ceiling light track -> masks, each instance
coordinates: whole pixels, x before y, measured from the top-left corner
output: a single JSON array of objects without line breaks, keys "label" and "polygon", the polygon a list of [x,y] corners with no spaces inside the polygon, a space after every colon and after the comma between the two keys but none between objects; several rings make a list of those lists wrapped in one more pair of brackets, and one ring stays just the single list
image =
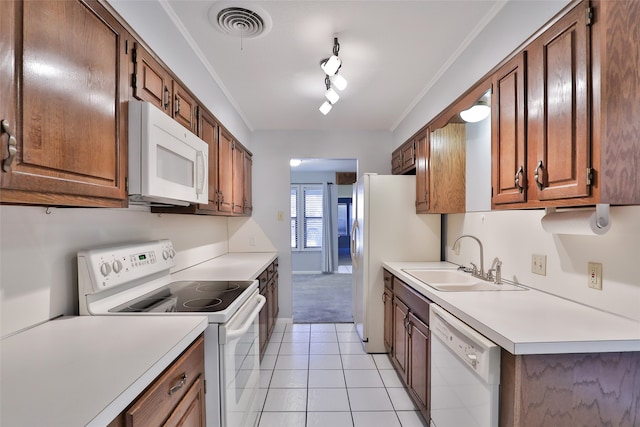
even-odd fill
[{"label": "ceiling light track", "polygon": [[325,96],[326,100],[319,109],[322,114],[326,115],[340,98],[339,94],[335,89],[342,91],[347,87],[347,82],[345,78],[338,74],[339,71],[342,66],[342,62],[338,55],[340,49],[340,45],[337,37],[334,36],[333,55],[320,61],[320,66],[325,74],[325,85],[326,89]]}]

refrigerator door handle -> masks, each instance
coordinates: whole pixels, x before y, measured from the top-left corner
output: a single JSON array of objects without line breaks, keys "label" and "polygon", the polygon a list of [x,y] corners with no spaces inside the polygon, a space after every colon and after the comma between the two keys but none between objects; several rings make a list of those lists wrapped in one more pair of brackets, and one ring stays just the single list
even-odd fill
[{"label": "refrigerator door handle", "polygon": [[358,228],[357,220],[355,220],[352,225],[351,234],[351,243],[350,248],[351,252],[352,266],[357,269],[358,262],[356,256],[356,238],[358,230],[359,226]]}]

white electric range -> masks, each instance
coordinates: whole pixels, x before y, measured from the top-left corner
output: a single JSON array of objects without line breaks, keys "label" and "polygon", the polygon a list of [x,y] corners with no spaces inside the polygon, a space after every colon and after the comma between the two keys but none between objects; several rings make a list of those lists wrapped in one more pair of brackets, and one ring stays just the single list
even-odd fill
[{"label": "white electric range", "polygon": [[98,248],[79,252],[77,256],[78,268],[79,309],[80,315],[146,315],[151,316],[196,315],[206,315],[210,321],[205,333],[206,418],[208,427],[251,427],[256,425],[259,412],[257,395],[259,383],[259,369],[258,314],[265,302],[264,297],[258,294],[258,281],[228,281],[215,278],[209,281],[197,280],[172,281],[170,270],[174,265],[175,250],[170,239]]}]

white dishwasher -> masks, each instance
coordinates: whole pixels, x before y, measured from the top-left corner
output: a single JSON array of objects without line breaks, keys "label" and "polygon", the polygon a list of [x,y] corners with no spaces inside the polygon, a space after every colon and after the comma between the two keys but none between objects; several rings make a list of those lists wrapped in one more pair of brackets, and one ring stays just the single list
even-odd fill
[{"label": "white dishwasher", "polygon": [[431,384],[430,388],[431,404],[431,427],[498,427],[499,412],[500,347],[437,305],[431,303],[430,308],[429,325],[431,333]]}]

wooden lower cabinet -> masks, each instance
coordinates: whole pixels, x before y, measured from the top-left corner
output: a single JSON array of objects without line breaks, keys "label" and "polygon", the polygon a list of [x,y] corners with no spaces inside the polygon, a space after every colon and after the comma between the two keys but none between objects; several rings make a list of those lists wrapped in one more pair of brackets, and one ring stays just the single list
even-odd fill
[{"label": "wooden lower cabinet", "polygon": [[[407,285],[398,279],[391,276],[391,289],[385,286],[384,296],[385,308],[385,346],[388,338],[391,342],[390,354],[392,362],[397,372],[407,387],[409,394],[427,422],[430,418],[430,400],[429,396],[430,378],[429,372],[430,366],[429,356],[430,346],[428,319],[428,306],[431,302],[415,292]],[[391,274],[385,271],[385,277]],[[387,337],[388,332],[391,336]]]},{"label": "wooden lower cabinet", "polygon": [[274,328],[279,310],[278,299],[278,261],[276,258],[258,277],[260,294],[266,298],[265,304],[259,314],[259,338],[260,360],[263,357],[268,343]]},{"label": "wooden lower cabinet", "polygon": [[204,338],[202,334],[184,353],[155,380],[131,405],[109,424],[109,427],[125,426],[129,427],[159,425],[170,426],[199,427],[205,426],[204,354]]},{"label": "wooden lower cabinet", "polygon": [[408,356],[409,364],[408,381],[409,391],[414,398],[419,403],[419,407],[426,417],[429,413],[429,351],[430,347],[429,342],[429,330],[428,326],[412,313],[409,313],[408,329],[409,337],[409,349]]},{"label": "wooden lower cabinet", "polygon": [[500,427],[557,426],[640,426],[640,352],[629,352],[533,355],[514,355],[502,349],[501,360],[501,374]]}]

